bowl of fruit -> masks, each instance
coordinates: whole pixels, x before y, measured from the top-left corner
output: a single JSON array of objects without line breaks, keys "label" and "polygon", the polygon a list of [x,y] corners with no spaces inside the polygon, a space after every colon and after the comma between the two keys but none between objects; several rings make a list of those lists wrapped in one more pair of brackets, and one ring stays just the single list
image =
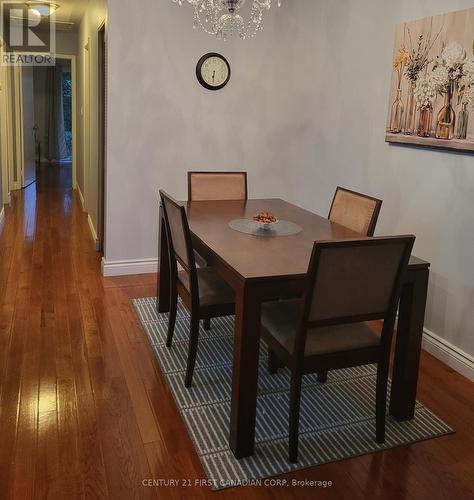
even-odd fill
[{"label": "bowl of fruit", "polygon": [[261,230],[267,230],[271,229],[272,226],[278,223],[278,219],[272,214],[269,212],[260,212],[252,216],[252,220],[260,225]]}]

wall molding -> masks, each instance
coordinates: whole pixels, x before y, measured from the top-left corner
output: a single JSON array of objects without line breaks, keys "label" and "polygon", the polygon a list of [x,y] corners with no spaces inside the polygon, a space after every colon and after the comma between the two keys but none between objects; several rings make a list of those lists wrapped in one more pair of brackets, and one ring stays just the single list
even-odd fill
[{"label": "wall molding", "polygon": [[454,370],[474,382],[474,357],[454,345],[428,329],[424,328],[423,342],[422,345],[423,349],[450,367]]},{"label": "wall molding", "polygon": [[86,211],[85,206],[85,202],[84,197],[79,186],[77,184],[76,188],[82,208],[83,212],[87,213],[87,218],[88,224],[94,243],[96,251],[99,251],[100,247],[99,239],[98,239],[96,231],[92,220],[90,214]]},{"label": "wall molding", "polygon": [[108,261],[103,258],[102,261],[102,275],[105,277],[140,274],[156,273],[158,268],[158,259],[123,260],[121,261]]},{"label": "wall molding", "polygon": [[79,186],[78,184],[76,187],[77,192],[79,196],[79,200],[80,200],[83,211],[85,211],[85,203],[83,195]]},{"label": "wall molding", "polygon": [[5,211],[3,205],[0,209],[0,228],[1,228],[5,218]]},{"label": "wall molding", "polygon": [[98,251],[100,247],[99,239],[98,239],[96,231],[94,227],[93,222],[90,216],[90,214],[87,214],[89,228],[93,239],[94,241],[96,251]]}]

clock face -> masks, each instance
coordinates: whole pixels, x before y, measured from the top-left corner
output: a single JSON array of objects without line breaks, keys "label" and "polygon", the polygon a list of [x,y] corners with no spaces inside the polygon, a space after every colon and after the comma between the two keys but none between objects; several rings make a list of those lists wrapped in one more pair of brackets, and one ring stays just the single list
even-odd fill
[{"label": "clock face", "polygon": [[210,90],[217,90],[223,88],[228,82],[230,78],[230,65],[224,57],[218,54],[212,53],[204,55],[199,61],[196,70],[197,77],[201,85]]}]

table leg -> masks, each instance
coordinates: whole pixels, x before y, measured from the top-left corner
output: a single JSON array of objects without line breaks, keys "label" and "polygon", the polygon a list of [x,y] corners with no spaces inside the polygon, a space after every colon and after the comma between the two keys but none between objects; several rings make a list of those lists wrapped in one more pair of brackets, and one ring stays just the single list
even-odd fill
[{"label": "table leg", "polygon": [[252,455],[254,451],[257,389],[260,333],[260,318],[261,304],[260,299],[248,283],[240,290],[236,291],[236,301],[235,324],[233,363],[232,393],[230,423],[230,447],[237,459]]},{"label": "table leg", "polygon": [[158,288],[157,292],[158,300],[157,308],[159,313],[169,312],[170,308],[170,276],[169,253],[164,214],[162,205],[160,203],[159,214],[159,266],[158,270],[159,276]]},{"label": "table leg", "polygon": [[408,420],[414,418],[420,356],[421,350],[429,274],[429,269],[415,269],[407,271],[411,275],[403,287],[399,309],[399,315],[396,339],[396,347],[392,379],[392,386],[390,404],[390,413],[399,421]]}]

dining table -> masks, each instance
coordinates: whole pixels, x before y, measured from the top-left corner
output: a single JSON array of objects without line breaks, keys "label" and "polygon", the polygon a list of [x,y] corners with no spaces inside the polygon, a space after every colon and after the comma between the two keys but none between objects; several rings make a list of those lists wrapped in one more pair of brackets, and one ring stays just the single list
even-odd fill
[{"label": "dining table", "polygon": [[[235,291],[235,321],[229,439],[229,446],[237,459],[254,454],[261,318],[261,305],[264,301],[284,297],[294,297],[302,294],[306,282],[308,266],[315,241],[338,240],[360,238],[359,234],[326,218],[280,199],[251,199],[239,201],[195,201],[181,202],[185,206],[194,249]],[[396,332],[389,411],[396,420],[405,421],[414,418],[430,264],[412,255],[403,280]],[[300,232],[282,236],[267,230],[248,235],[229,226],[232,221],[252,218],[254,214],[262,211],[271,212],[280,220],[298,224]],[[168,312],[170,304],[170,260],[163,209],[160,205],[159,220],[159,271],[157,308],[160,313]]]}]

